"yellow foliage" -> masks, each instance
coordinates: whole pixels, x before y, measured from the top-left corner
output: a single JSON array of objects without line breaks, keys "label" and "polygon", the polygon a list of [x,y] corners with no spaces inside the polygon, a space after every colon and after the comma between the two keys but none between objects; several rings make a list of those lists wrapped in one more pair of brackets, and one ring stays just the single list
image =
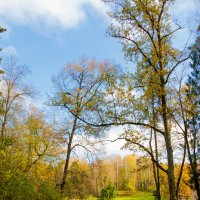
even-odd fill
[{"label": "yellow foliage", "polygon": [[77,93],[81,93],[82,91],[79,87],[77,90]]},{"label": "yellow foliage", "polygon": [[82,66],[81,68],[78,64],[74,64],[74,67],[75,71],[80,72],[82,71]]}]

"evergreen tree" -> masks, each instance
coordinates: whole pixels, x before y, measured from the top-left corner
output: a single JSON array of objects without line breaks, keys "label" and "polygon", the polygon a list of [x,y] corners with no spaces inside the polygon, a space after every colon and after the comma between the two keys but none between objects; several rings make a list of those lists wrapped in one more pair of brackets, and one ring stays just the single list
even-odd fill
[{"label": "evergreen tree", "polygon": [[[6,31],[6,29],[4,29],[4,28],[0,26],[0,33],[2,33]],[[3,73],[1,69],[0,72],[1,75]],[[0,56],[0,62],[2,58]],[[0,52],[2,49],[3,48],[0,48]]]},{"label": "evergreen tree", "polygon": [[197,192],[198,198],[199,200],[200,198],[200,185],[198,180],[200,176],[200,174],[198,171],[198,164],[200,160],[200,34],[199,34],[196,39],[195,43],[191,48],[191,63],[190,65],[192,70],[187,82],[187,96],[190,104],[189,109],[190,107],[188,114],[189,112],[190,117],[188,121],[188,125],[189,127],[190,133],[188,136],[188,144],[187,142],[188,155],[191,167],[191,181],[192,185],[194,185]]}]

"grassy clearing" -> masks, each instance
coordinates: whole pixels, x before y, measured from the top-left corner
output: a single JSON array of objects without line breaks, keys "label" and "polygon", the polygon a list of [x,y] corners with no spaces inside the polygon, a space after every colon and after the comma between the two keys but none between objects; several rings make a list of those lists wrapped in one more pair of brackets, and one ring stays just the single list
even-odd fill
[{"label": "grassy clearing", "polygon": [[155,198],[156,197],[152,196],[152,193],[140,192],[129,193],[127,194],[128,193],[119,192],[119,196],[114,200],[154,200]]},{"label": "grassy clearing", "polygon": [[[113,199],[116,200],[155,200],[155,198],[156,197],[152,196],[152,193],[142,192],[136,191],[138,192],[131,192],[129,193],[125,191],[119,191],[118,194],[117,198]],[[88,198],[87,200],[98,200],[98,198],[90,197],[92,198]]]}]

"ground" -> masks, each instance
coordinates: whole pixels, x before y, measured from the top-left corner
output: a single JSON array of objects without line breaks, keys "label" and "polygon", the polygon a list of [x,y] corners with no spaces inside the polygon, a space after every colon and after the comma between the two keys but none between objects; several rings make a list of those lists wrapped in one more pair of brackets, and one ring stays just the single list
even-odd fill
[{"label": "ground", "polygon": [[127,194],[120,192],[119,195],[115,200],[154,200],[155,198],[156,197],[152,196],[152,193],[140,192],[136,192]]}]

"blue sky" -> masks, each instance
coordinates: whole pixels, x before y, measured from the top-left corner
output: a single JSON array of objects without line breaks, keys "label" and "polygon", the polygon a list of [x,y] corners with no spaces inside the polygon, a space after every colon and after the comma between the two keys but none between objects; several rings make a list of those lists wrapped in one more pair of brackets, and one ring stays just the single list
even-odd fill
[{"label": "blue sky", "polygon": [[[46,98],[46,93],[49,93],[52,89],[51,77],[56,73],[69,62],[77,62],[81,56],[86,56],[90,58],[95,58],[99,60],[107,59],[122,66],[131,67],[135,65],[130,63],[126,64],[123,53],[121,50],[121,45],[114,39],[106,35],[106,30],[109,25],[109,21],[105,12],[110,8],[100,0],[0,0],[0,25],[7,28],[7,32],[1,36],[1,45],[4,49],[4,54],[13,54],[18,57],[19,63],[27,65],[30,69],[32,73],[27,79],[36,89],[40,94],[37,102],[44,102]],[[180,22],[187,27],[192,13],[195,8],[192,0],[178,0],[171,11],[175,17],[178,16]],[[176,44],[180,46],[183,39],[188,37],[188,28],[177,35]],[[114,151],[115,144],[111,144],[110,150]]]},{"label": "blue sky", "polygon": [[[100,0],[15,0],[1,0],[0,5],[0,24],[9,30],[1,38],[5,52],[15,54],[17,55],[21,64],[25,64],[31,69],[32,73],[29,77],[29,81],[33,84],[39,93],[43,96],[42,99],[45,99],[45,93],[50,91],[52,87],[51,81],[51,77],[69,62],[75,62],[82,56],[86,56],[91,58],[95,58],[100,60],[107,59],[123,66],[128,65],[134,66],[134,64],[126,64],[120,44],[114,39],[106,35],[106,30],[109,25],[109,21],[105,12],[110,8]],[[175,16],[179,16],[179,21],[183,22],[183,24],[186,24],[191,12],[194,8],[191,0],[178,0],[172,11]],[[177,44],[183,39],[183,32],[181,37],[177,37]],[[184,36],[187,37],[187,31],[185,31]]]},{"label": "blue sky", "polygon": [[[36,22],[30,17],[29,22],[25,18],[26,16],[19,17],[19,20],[9,15],[6,17],[0,14],[2,23],[7,27],[8,31],[2,39],[5,51],[9,53],[17,54],[20,63],[25,64],[31,69],[32,73],[29,79],[40,93],[44,96],[52,87],[51,80],[52,75],[60,71],[61,68],[66,66],[67,62],[75,62],[82,56],[86,56],[91,58],[95,58],[100,60],[107,59],[117,63],[123,63],[123,56],[120,45],[113,39],[107,36],[106,35],[106,30],[108,26],[108,20],[105,14],[106,9],[103,5],[96,8],[93,4],[89,2],[82,3],[81,7],[77,12],[83,11],[84,15],[75,20],[73,17],[69,17],[73,22],[58,23],[58,21],[63,21],[62,17],[67,17],[68,13],[62,16],[57,17],[57,22],[53,22],[53,15],[50,24],[46,24],[45,17],[36,17],[38,21]],[[37,0],[29,0],[32,2],[40,2]],[[61,5],[65,1],[58,0]],[[98,0],[99,4],[104,4]],[[31,15],[34,15],[34,9]],[[75,6],[80,6],[79,3]],[[103,12],[101,8],[105,9]],[[1,3],[0,4],[0,11],[1,9]],[[26,7],[24,12],[26,13]],[[17,1],[19,5],[19,0]],[[82,2],[78,0],[77,2]],[[45,11],[41,8],[43,12]],[[6,2],[6,0],[2,0]],[[73,1],[75,0],[68,0]]]}]

